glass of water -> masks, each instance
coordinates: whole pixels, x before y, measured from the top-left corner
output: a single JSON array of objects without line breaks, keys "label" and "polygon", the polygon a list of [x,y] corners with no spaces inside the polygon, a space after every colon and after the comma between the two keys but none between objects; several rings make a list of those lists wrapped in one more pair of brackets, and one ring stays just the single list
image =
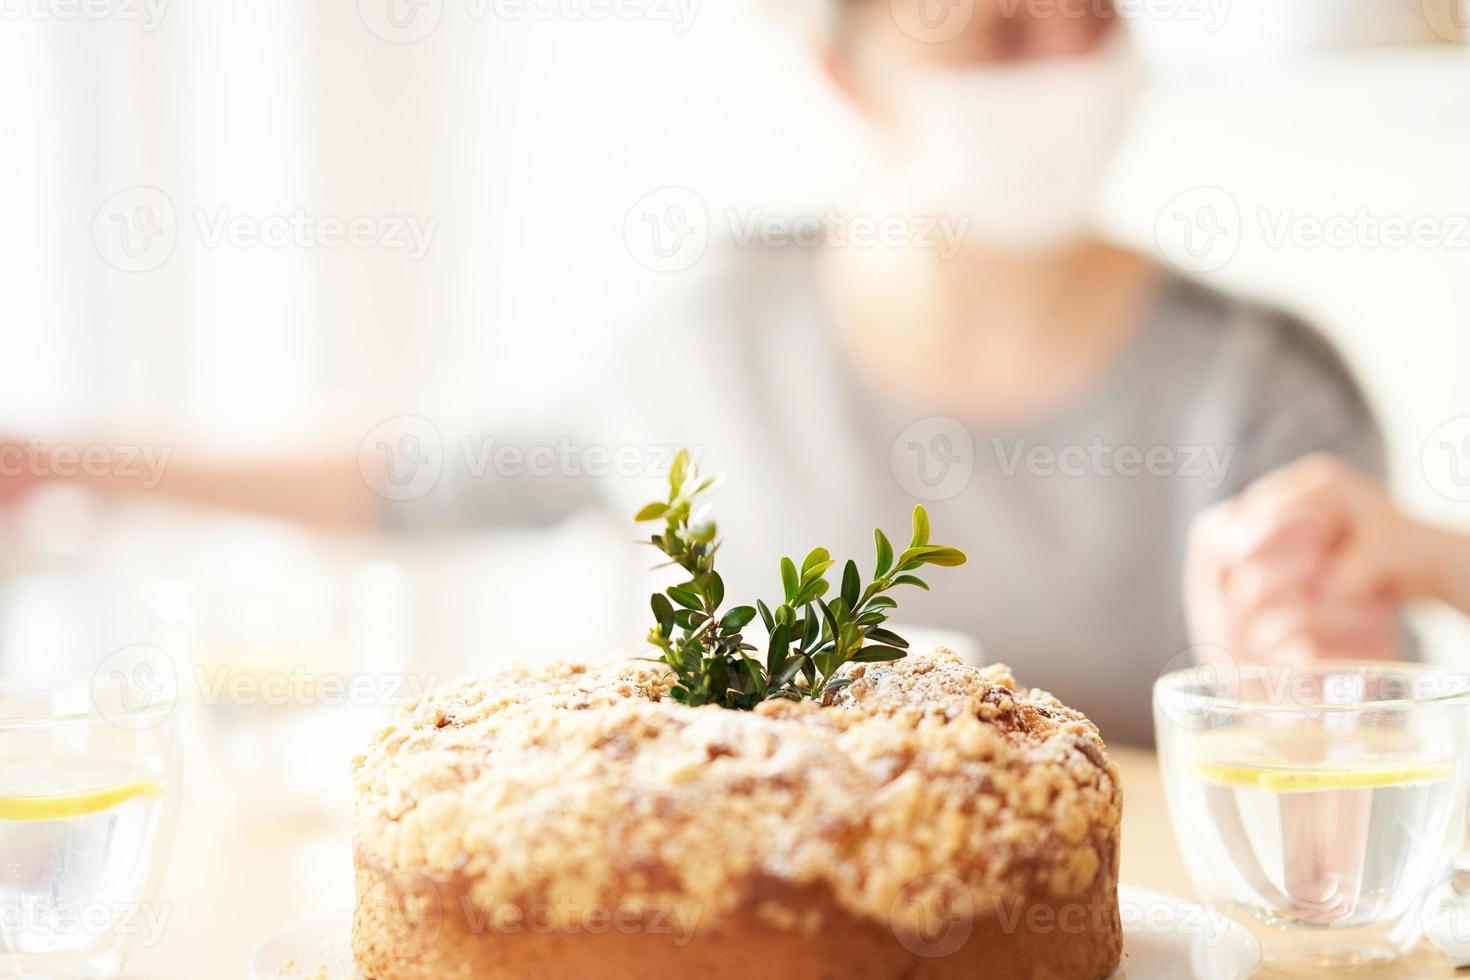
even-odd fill
[{"label": "glass of water", "polygon": [[157,942],[169,916],[153,900],[177,791],[178,723],[171,689],[121,684],[102,670],[91,682],[59,683],[0,682],[0,976],[104,978],[119,973],[129,947],[141,942]]},{"label": "glass of water", "polygon": [[1159,754],[1171,815],[1190,878],[1203,899],[1254,926],[1272,963],[1318,969],[1380,964],[1397,958],[1421,938],[1420,907],[1427,890],[1444,880],[1465,837],[1467,781],[1470,777],[1470,675],[1404,663],[1337,663],[1242,666],[1211,664],[1166,675],[1155,685],[1154,704]]}]

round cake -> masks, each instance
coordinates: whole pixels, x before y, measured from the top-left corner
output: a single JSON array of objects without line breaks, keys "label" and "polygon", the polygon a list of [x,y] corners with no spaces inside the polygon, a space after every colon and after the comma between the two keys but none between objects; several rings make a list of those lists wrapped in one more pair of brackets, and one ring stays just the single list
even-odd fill
[{"label": "round cake", "polygon": [[649,662],[517,670],[421,698],[377,736],[356,764],[354,956],[369,980],[521,980],[693,978],[984,980],[1102,980],[1118,965],[1123,942],[1116,895],[1121,807],[1118,777],[1094,725],[1044,692],[1018,689],[1006,667],[972,668],[941,652],[851,669],[852,682],[828,702],[769,700],[751,711],[685,706],[670,699],[667,670]]}]

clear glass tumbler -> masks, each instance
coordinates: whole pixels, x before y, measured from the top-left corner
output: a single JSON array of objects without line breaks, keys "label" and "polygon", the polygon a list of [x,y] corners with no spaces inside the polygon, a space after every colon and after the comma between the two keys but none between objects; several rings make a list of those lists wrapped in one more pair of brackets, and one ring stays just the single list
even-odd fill
[{"label": "clear glass tumbler", "polygon": [[1470,777],[1470,675],[1405,663],[1338,663],[1244,666],[1213,664],[1166,675],[1155,684],[1154,705],[1159,754],[1171,815],[1189,875],[1202,899],[1254,927],[1270,963],[1320,969],[1384,963],[1401,955],[1421,937],[1420,906],[1428,889],[1444,880],[1465,837],[1467,781]]},{"label": "clear glass tumbler", "polygon": [[179,725],[172,692],[141,690],[102,671],[89,683],[0,683],[0,976],[91,978],[117,974],[131,945],[158,942],[170,911],[153,904],[177,794]]}]

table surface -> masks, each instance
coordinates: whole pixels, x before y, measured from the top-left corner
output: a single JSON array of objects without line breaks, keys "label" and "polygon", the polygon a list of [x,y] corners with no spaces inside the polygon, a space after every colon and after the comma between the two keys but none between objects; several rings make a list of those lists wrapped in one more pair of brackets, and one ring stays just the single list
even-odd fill
[{"label": "table surface", "polygon": [[[241,977],[252,951],[269,936],[327,907],[351,904],[351,860],[345,822],[306,817],[272,818],[268,799],[249,812],[191,812],[186,805],[159,901],[170,917],[161,941],[134,954],[126,980],[207,980]],[[1183,897],[1193,896],[1170,823],[1154,754],[1142,750],[1116,749],[1110,753],[1122,770],[1125,801],[1121,879],[1126,883]],[[1456,977],[1446,960],[1427,945],[1388,972],[1355,974],[1367,977]],[[1268,969],[1257,975],[1262,978],[1298,976]]]}]

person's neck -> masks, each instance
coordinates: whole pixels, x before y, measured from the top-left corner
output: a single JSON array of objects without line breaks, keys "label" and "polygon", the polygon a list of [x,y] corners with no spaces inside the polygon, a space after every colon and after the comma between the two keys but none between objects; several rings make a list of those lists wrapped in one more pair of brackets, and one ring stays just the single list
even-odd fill
[{"label": "person's neck", "polygon": [[1046,414],[1063,406],[1109,368],[1140,326],[1157,277],[1155,267],[1140,255],[1099,242],[1088,242],[1067,249],[1026,254],[967,244],[951,257],[932,252],[877,253],[833,249],[824,258],[823,291],[839,336],[856,364],[875,383],[907,398],[980,421],[999,423]]}]

